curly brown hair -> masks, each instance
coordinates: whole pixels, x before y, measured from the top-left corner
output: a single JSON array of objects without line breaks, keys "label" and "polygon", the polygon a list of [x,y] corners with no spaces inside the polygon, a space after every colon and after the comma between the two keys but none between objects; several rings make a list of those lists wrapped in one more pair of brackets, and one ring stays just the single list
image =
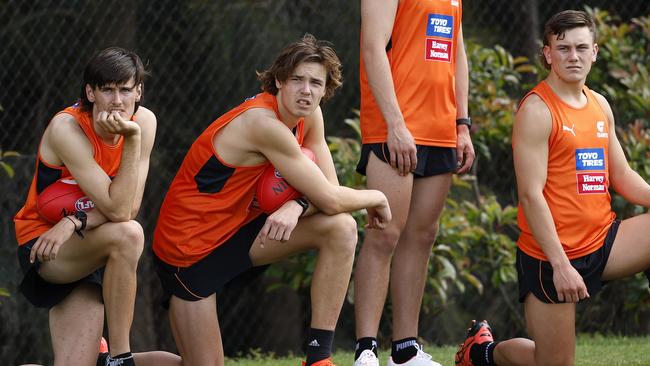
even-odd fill
[{"label": "curly brown hair", "polygon": [[325,101],[332,97],[336,89],[342,85],[341,62],[329,42],[316,39],[313,35],[307,33],[299,40],[288,45],[277,57],[271,66],[262,72],[257,72],[258,78],[261,81],[261,90],[277,96],[278,90],[275,83],[276,79],[282,82],[286,81],[298,65],[303,62],[313,62],[321,64],[325,67],[327,74],[327,79],[325,87],[325,93],[322,100]]},{"label": "curly brown hair", "polygon": [[[594,20],[584,11],[566,10],[556,14],[549,19],[545,25],[543,37],[543,47],[550,46],[551,37],[555,36],[557,40],[563,39],[565,32],[576,28],[587,27],[592,35],[594,43],[596,42],[597,34]],[[550,70],[550,65],[547,63],[542,51],[540,54],[540,59],[545,68]]]}]

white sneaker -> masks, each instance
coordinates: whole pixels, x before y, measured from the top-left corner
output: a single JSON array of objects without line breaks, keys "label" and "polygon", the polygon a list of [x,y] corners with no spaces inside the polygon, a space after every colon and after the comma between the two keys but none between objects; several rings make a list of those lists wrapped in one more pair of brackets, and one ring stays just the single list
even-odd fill
[{"label": "white sneaker", "polygon": [[399,364],[393,362],[392,357],[389,358],[388,362],[388,366],[398,366],[396,365],[405,366],[442,366],[442,365],[432,360],[432,356],[428,354],[422,350],[422,346],[416,344],[415,346],[418,350],[416,355],[406,362]]},{"label": "white sneaker", "polygon": [[372,350],[365,349],[360,355],[358,359],[354,361],[354,366],[379,366],[379,361],[378,359]]}]

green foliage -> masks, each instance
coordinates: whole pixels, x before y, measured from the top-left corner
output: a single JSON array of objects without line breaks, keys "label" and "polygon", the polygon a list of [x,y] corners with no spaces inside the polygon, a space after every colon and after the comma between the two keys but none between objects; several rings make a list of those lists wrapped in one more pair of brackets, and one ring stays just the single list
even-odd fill
[{"label": "green foliage", "polygon": [[515,243],[512,238],[517,231],[516,226],[517,208],[510,206],[502,207],[493,194],[480,195],[474,186],[476,182],[472,177],[464,179],[454,176],[452,191],[448,197],[446,206],[440,221],[440,228],[429,264],[429,275],[426,282],[433,290],[435,296],[427,295],[424,299],[424,310],[437,310],[445,304],[452,285],[459,293],[465,293],[468,284],[482,294],[486,281],[495,287],[516,281],[515,262]]},{"label": "green foliage", "polygon": [[611,103],[619,124],[630,124],[637,120],[641,120],[647,128],[650,121],[650,79],[648,68],[650,61],[650,16],[643,16],[624,23],[614,16],[605,11],[586,7],[586,11],[595,19],[597,27],[599,49],[598,60],[594,65],[590,74],[589,81],[593,88],[603,93]]},{"label": "green foliage", "polygon": [[[617,126],[617,136],[628,160],[630,167],[646,180],[650,179],[650,166],[646,163],[650,158],[650,129],[643,127],[643,122],[638,119],[633,123],[626,126]],[[619,217],[625,218],[637,215],[645,212],[645,208],[631,204],[618,194],[612,194],[612,206]]]},{"label": "green foliage", "polygon": [[[486,185],[501,198],[511,201],[515,195],[514,188],[514,172],[507,164],[512,161],[511,142],[512,127],[514,123],[514,116],[519,98],[525,93],[522,83],[523,76],[528,74],[533,75],[537,73],[537,69],[524,57],[514,57],[499,45],[489,48],[467,41],[467,53],[470,71],[469,110],[475,124],[472,138],[477,157],[474,166],[474,172],[482,184]],[[493,163],[498,163],[502,169],[493,169]]]},{"label": "green foliage", "polygon": [[20,155],[18,152],[12,151],[4,151],[0,148],[0,166],[1,170],[5,173],[7,177],[12,178],[14,177],[15,172],[12,166],[6,161],[8,157],[9,158],[16,157]]},{"label": "green foliage", "polygon": [[[650,340],[648,337],[612,337],[600,335],[589,335],[579,334],[577,338],[576,357],[576,366],[636,366],[647,365],[647,351],[645,351]],[[301,356],[292,356],[277,358],[272,355],[264,355],[256,353],[252,356],[247,358],[227,359],[225,364],[239,366],[267,365],[274,366],[293,366],[299,364],[301,360]],[[433,356],[433,359],[445,366],[454,366],[454,355],[457,349],[456,345],[439,347],[426,346],[425,351]],[[353,360],[354,352],[350,351],[345,352],[340,349],[333,355],[333,361],[339,365],[349,364]],[[380,364],[386,364],[390,350],[381,350],[379,354]]]},{"label": "green foliage", "polygon": [[489,148],[495,144],[500,144],[509,148],[514,115],[518,99],[522,92],[521,82],[523,73],[536,73],[536,69],[528,63],[527,57],[514,57],[499,45],[489,48],[467,41],[467,52],[470,69],[470,80],[469,107],[473,119],[479,128],[475,132],[473,136],[474,143],[478,151],[490,161],[491,156]]}]

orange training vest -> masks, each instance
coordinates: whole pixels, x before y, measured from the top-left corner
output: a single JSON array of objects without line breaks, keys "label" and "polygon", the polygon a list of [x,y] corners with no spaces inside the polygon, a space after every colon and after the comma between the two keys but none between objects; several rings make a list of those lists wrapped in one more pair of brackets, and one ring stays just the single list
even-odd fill
[{"label": "orange training vest", "polygon": [[[462,16],[462,2],[458,0],[400,0],[397,11],[387,53],[397,99],[407,127],[415,139],[416,144],[431,146],[456,147],[456,126],[455,121],[457,116],[455,86],[456,51]],[[361,87],[361,116],[362,144],[386,142],[387,126],[368,84],[364,63],[362,58],[360,71]]]},{"label": "orange training vest", "polygon": [[[583,91],[587,98],[586,106],[579,108],[573,108],[562,101],[544,80],[523,98],[533,93],[539,96],[549,108],[552,116],[552,129],[548,142],[548,157],[547,180],[542,193],[550,209],[561,244],[569,259],[579,258],[595,251],[603,245],[605,238],[615,216],[611,209],[611,198],[608,190],[609,184],[608,168],[609,126],[608,119],[592,92],[585,86]],[[520,203],[518,213],[518,222],[521,232],[517,245],[524,253],[541,260],[548,260],[531,232]]]},{"label": "orange training vest", "polygon": [[[36,207],[37,195],[60,178],[71,178],[72,176],[65,166],[55,166],[48,164],[41,159],[39,147],[34,176],[28,194],[26,202],[14,218],[17,240],[20,246],[41,235],[53,226],[40,218]],[[106,174],[112,177],[116,175],[121,161],[123,142],[123,137],[114,145],[109,145],[103,142],[95,132],[93,126],[92,111],[84,111],[76,104],[58,113],[65,113],[73,116],[89,140],[93,148],[93,158]]]},{"label": "orange training vest", "polygon": [[[254,166],[232,166],[222,161],[214,149],[212,140],[218,130],[246,111],[253,108],[262,108],[274,111],[278,120],[280,119],[276,97],[267,93],[261,93],[236,107],[217,119],[198,137],[189,150],[171,185],[162,205],[154,235],[153,250],[158,257],[170,265],[181,267],[188,267],[206,256],[233,235],[243,226],[261,214],[260,210],[252,206],[258,180],[269,162]],[[299,144],[302,144],[304,123],[301,119],[295,133]]]}]

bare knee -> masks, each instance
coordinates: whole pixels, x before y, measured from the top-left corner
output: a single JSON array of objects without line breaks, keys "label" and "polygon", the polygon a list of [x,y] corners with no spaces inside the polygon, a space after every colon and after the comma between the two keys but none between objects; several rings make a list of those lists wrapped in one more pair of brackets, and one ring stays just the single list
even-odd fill
[{"label": "bare knee", "polygon": [[140,257],[143,251],[144,245],[144,234],[142,226],[136,221],[131,220],[126,222],[112,223],[113,227],[110,229],[114,235],[111,241],[111,255],[116,255],[137,261]]},{"label": "bare knee", "polygon": [[325,248],[332,249],[338,253],[349,255],[354,255],[357,241],[357,224],[353,217],[350,214],[344,213],[331,216],[328,216],[326,220],[327,224],[320,226],[324,231],[321,236],[322,242],[321,249]]},{"label": "bare knee", "polygon": [[404,234],[408,236],[408,240],[413,242],[418,243],[418,245],[430,247],[435,241],[439,229],[439,225],[438,221],[437,221],[428,225],[413,229],[408,231]]},{"label": "bare knee", "polygon": [[366,237],[363,245],[366,246],[366,250],[370,249],[374,253],[384,257],[391,257],[394,252],[401,235],[401,229],[393,225],[390,225],[382,230],[366,231]]}]

